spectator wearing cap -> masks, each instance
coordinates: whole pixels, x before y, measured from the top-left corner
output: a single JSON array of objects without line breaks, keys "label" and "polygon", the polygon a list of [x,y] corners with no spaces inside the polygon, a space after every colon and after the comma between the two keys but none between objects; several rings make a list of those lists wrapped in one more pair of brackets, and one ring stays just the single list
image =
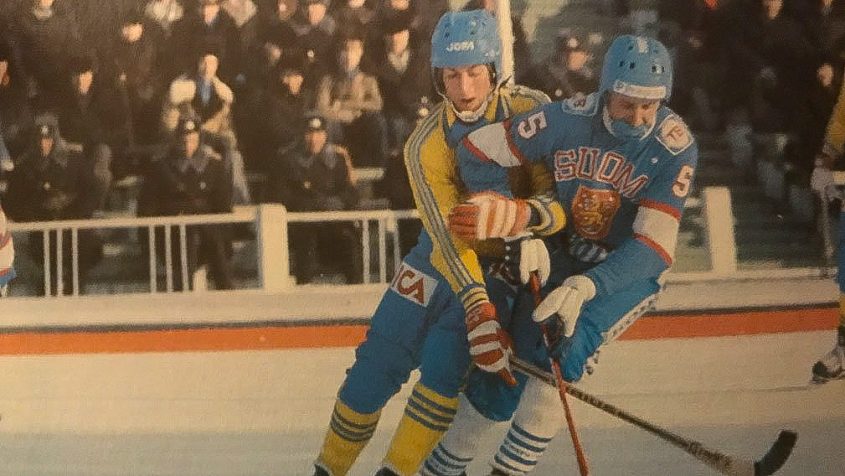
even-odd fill
[{"label": "spectator wearing cap", "polygon": [[[276,172],[270,179],[269,196],[271,200],[281,202],[291,211],[302,212],[347,210],[356,207],[358,196],[352,177],[350,157],[346,150],[330,142],[326,129],[327,121],[317,114],[306,115],[302,140],[285,150],[280,151]],[[292,268],[299,284],[310,283],[318,273],[321,257],[327,263],[339,263],[348,283],[361,282],[362,262],[360,248],[360,235],[351,224],[342,222],[312,224],[291,224],[289,229],[292,252]]]},{"label": "spectator wearing cap", "polygon": [[218,62],[219,76],[229,84],[233,84],[235,79],[241,72],[240,57],[242,53],[239,29],[235,21],[226,11],[221,8],[220,0],[199,0],[197,8],[186,12],[182,18],[173,25],[173,31],[170,43],[172,47],[170,54],[172,67],[179,72],[190,71],[194,66],[189,62],[196,54],[214,50]]},{"label": "spectator wearing cap", "polygon": [[[36,116],[29,146],[16,161],[15,166],[8,176],[8,191],[4,198],[3,206],[6,213],[12,220],[20,222],[89,219],[103,201],[108,184],[101,181],[95,172],[93,162],[83,155],[80,149],[69,146],[60,135],[57,118],[50,114]],[[58,275],[62,276],[64,293],[72,292],[73,271],[72,240],[71,231],[62,231],[62,273],[57,272],[57,232],[50,232],[50,289],[52,293],[57,293]],[[102,248],[100,239],[95,230],[78,230],[78,275],[80,290],[83,291],[88,272],[100,260]],[[44,264],[44,238],[42,232],[32,232],[28,240],[28,252],[37,266]],[[43,274],[36,284],[41,287],[41,295],[45,294]]]},{"label": "spectator wearing cap", "polygon": [[536,65],[530,76],[526,80],[526,84],[542,91],[555,101],[572,97],[577,94],[586,95],[596,90],[598,86],[597,78],[589,64],[591,56],[586,47],[583,36],[568,30],[560,33],[557,38],[554,52],[544,61]]},{"label": "spectator wearing cap", "polygon": [[217,75],[218,62],[216,54],[210,50],[199,56],[195,76],[182,75],[171,83],[162,114],[162,122],[166,131],[173,131],[181,117],[196,116],[201,128],[206,135],[206,142],[224,156],[224,161],[231,170],[231,174],[234,181],[234,195],[236,204],[248,204],[250,200],[245,174],[243,160],[239,150],[231,116],[231,111],[234,95],[231,89]]},{"label": "spectator wearing cap", "polygon": [[[232,180],[231,175],[221,156],[205,143],[199,119],[194,116],[185,116],[180,118],[174,131],[171,143],[166,153],[152,161],[146,173],[138,202],[138,216],[161,216],[228,213],[232,211]],[[187,226],[184,237],[188,275],[184,279],[190,287],[192,274],[201,266],[207,264],[216,289],[229,289],[233,287],[230,265],[231,247],[229,228],[226,224]],[[177,226],[172,228],[171,250],[173,267],[171,271],[176,290],[183,290],[182,261],[182,237]],[[167,251],[162,230],[157,230],[156,245],[158,258],[163,260]]]},{"label": "spectator wearing cap", "polygon": [[428,57],[412,40],[409,17],[397,17],[383,24],[384,36],[383,40],[385,47],[379,50],[381,54],[376,60],[374,69],[378,82],[379,91],[383,99],[383,110],[387,131],[387,150],[401,149],[404,143],[414,126],[417,116],[417,110],[422,98],[435,98]]},{"label": "spectator wearing cap", "polygon": [[292,24],[300,45],[306,49],[306,54],[310,64],[309,68],[316,77],[312,79],[318,80],[321,75],[332,68],[333,63],[332,56],[332,50],[335,39],[336,23],[332,16],[327,13],[328,0],[301,0],[299,4],[299,12],[292,20]]},{"label": "spectator wearing cap", "polygon": [[384,156],[384,119],[381,113],[383,103],[376,78],[360,69],[360,64],[365,52],[363,34],[351,32],[346,36],[338,39],[336,70],[322,77],[316,92],[316,108],[328,121],[330,135],[332,139],[348,148],[356,166],[383,166]]},{"label": "spectator wearing cap", "polygon": [[17,20],[12,22],[13,36],[20,52],[22,70],[30,97],[40,96],[53,97],[64,87],[63,74],[68,68],[69,59],[82,53],[82,46],[78,27],[72,15],[64,9],[54,7],[54,0],[28,0],[31,7],[22,9]]}]

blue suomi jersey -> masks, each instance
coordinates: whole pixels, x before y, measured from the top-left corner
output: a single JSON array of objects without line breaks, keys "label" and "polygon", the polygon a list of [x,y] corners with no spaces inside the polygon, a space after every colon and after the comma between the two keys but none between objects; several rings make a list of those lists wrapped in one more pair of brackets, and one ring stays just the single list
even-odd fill
[{"label": "blue suomi jersey", "polygon": [[599,294],[612,293],[640,279],[656,277],[672,264],[681,214],[692,184],[698,153],[696,142],[682,119],[665,106],[658,110],[654,127],[642,140],[621,140],[610,133],[601,95],[595,93],[548,104],[500,123],[487,126],[468,135],[458,149],[462,177],[471,191],[490,189],[508,194],[503,167],[513,167],[529,162],[544,161],[554,177],[558,198],[568,216],[568,232],[599,244],[611,251],[606,260],[584,273],[595,282]]}]

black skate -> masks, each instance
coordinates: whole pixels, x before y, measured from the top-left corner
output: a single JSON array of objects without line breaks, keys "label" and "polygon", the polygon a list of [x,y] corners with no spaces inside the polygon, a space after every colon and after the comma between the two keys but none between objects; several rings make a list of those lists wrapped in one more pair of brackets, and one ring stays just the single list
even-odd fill
[{"label": "black skate", "polygon": [[845,378],[845,368],[842,367],[845,365],[845,327],[839,327],[837,343],[833,349],[822,357],[819,361],[815,363],[812,369],[812,382],[821,384],[833,380]]}]

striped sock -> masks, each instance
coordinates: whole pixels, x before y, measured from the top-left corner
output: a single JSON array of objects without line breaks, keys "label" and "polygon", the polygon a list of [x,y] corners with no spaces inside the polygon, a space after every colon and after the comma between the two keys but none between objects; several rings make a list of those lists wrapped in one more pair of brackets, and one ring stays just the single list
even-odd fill
[{"label": "striped sock", "polygon": [[556,388],[547,385],[534,378],[530,378],[522,395],[510,428],[491,464],[495,468],[509,475],[520,476],[532,471],[552,439],[562,427],[564,422],[560,399]]},{"label": "striped sock", "polygon": [[495,456],[492,465],[495,469],[499,469],[510,475],[523,475],[533,470],[552,438],[542,437],[534,435],[517,425],[513,424]]},{"label": "striped sock", "polygon": [[478,445],[486,432],[498,423],[486,418],[477,411],[465,396],[461,393],[458,409],[453,424],[443,437],[440,442],[425,461],[420,471],[421,476],[457,476],[462,474],[478,452]]},{"label": "striped sock", "polygon": [[330,424],[319,456],[315,465],[325,470],[332,476],[345,476],[360,453],[369,441],[375,431],[380,415],[380,411],[368,414],[357,413],[338,399],[335,405]]},{"label": "striped sock", "polygon": [[383,465],[401,476],[409,476],[415,474],[425,457],[429,454],[455,417],[459,399],[455,397],[447,397],[439,394],[421,383],[417,383],[414,388],[405,408],[404,414],[395,433],[389,449],[384,461]]}]

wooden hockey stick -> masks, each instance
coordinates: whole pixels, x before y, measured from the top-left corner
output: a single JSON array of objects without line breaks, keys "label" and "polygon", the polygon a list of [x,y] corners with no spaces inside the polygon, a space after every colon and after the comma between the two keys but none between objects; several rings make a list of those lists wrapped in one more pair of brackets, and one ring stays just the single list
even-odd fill
[{"label": "wooden hockey stick", "polygon": [[[676,446],[721,474],[732,476],[769,476],[778,471],[790,456],[797,439],[797,433],[790,430],[781,430],[777,439],[764,456],[756,461],[750,460],[705,447],[702,443],[679,435],[627,412],[588,393],[570,384],[567,388],[567,393],[582,401],[611,415],[636,426]],[[530,364],[516,357],[511,357],[510,362],[511,366],[518,371],[541,380],[552,386],[556,386],[556,380],[553,375]]]},{"label": "wooden hockey stick", "polygon": [[[564,381],[558,360],[549,355],[549,360],[552,370],[553,385],[556,386],[564,409],[567,425],[575,452],[579,468],[580,476],[589,476],[589,465],[575,425],[573,417],[567,396],[568,384]],[[534,298],[535,304],[535,308],[542,301],[542,297],[540,293],[540,281],[536,271],[531,273],[530,284],[530,288]],[[541,324],[543,339],[547,349],[551,352],[549,332],[546,325]]]}]

